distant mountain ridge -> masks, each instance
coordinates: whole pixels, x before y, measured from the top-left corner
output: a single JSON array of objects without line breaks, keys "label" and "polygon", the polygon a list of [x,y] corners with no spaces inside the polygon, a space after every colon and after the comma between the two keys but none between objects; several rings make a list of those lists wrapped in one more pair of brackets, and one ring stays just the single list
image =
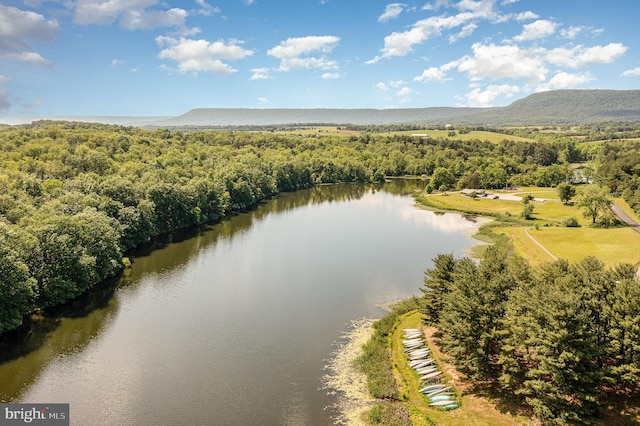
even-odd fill
[{"label": "distant mountain ridge", "polygon": [[557,90],[532,94],[505,107],[485,108],[467,108],[445,107],[381,109],[338,109],[318,108],[314,109],[286,108],[197,108],[175,117],[25,117],[0,119],[0,123],[17,124],[43,119],[94,122],[144,127],[215,127],[319,124],[336,125],[451,124],[498,126],[517,125],[572,124],[615,121],[640,121],[640,90]]},{"label": "distant mountain ridge", "polygon": [[640,90],[557,90],[537,93],[516,101],[507,106],[466,116],[460,116],[450,119],[454,123],[458,124],[489,125],[496,126],[517,125],[570,124],[615,121],[640,121]]},{"label": "distant mountain ridge", "polygon": [[183,126],[187,125],[200,126],[216,125],[221,126],[306,124],[354,124],[358,125],[415,123],[464,115],[469,115],[488,110],[484,108],[470,108],[434,107],[432,108],[389,109],[326,109],[322,108],[312,109],[259,109],[237,108],[202,108],[194,109],[180,116],[162,121],[161,125],[172,126]]}]

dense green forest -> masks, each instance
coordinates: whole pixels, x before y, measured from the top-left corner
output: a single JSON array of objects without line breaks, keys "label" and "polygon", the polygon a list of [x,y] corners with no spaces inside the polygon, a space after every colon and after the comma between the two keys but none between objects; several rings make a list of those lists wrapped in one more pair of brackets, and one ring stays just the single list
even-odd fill
[{"label": "dense green forest", "polygon": [[452,254],[442,254],[434,259],[434,267],[426,271],[423,290],[422,310],[428,323],[438,327],[443,348],[452,358],[460,370],[476,381],[496,385],[504,391],[521,399],[544,424],[590,424],[597,420],[601,406],[606,405],[608,395],[637,395],[640,390],[640,287],[634,279],[635,266],[623,263],[614,269],[606,269],[596,258],[588,257],[575,264],[560,260],[533,268],[502,245],[494,245],[487,249],[479,265],[468,258],[455,259]]},{"label": "dense green forest", "polygon": [[20,325],[25,314],[72,299],[96,284],[119,273],[127,262],[127,252],[161,235],[185,228],[216,222],[235,212],[245,210],[284,191],[293,191],[324,183],[381,181],[387,176],[422,175],[431,177],[428,190],[463,188],[501,188],[508,182],[552,186],[564,181],[569,173],[569,163],[588,161],[598,166],[596,177],[608,185],[615,194],[624,194],[636,209],[640,208],[638,150],[634,142],[582,143],[565,135],[523,130],[537,142],[512,142],[507,133],[503,142],[413,138],[409,136],[363,132],[357,135],[326,135],[310,137],[253,132],[144,130],[139,128],[85,123],[40,121],[27,125],[0,127],[0,334]]}]

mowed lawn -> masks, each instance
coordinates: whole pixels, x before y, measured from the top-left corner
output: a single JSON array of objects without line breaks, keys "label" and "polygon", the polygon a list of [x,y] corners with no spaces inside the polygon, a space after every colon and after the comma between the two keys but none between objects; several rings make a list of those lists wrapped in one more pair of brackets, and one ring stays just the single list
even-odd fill
[{"label": "mowed lawn", "polygon": [[505,234],[510,237],[517,251],[533,264],[537,264],[554,260],[528,236],[530,236],[541,244],[557,258],[565,259],[571,262],[577,262],[587,256],[595,256],[608,266],[614,266],[621,263],[630,263],[636,265],[640,262],[640,233],[628,227],[610,229],[598,228],[585,228],[541,227],[537,229],[519,226],[515,227],[494,228],[493,232]]},{"label": "mowed lawn", "polygon": [[416,130],[406,131],[390,132],[394,134],[410,135],[415,134],[428,134],[430,138],[439,139],[446,139],[467,141],[468,140],[475,140],[488,141],[494,143],[498,143],[504,140],[517,141],[533,142],[533,139],[487,131],[471,131],[468,133],[461,134],[456,131],[455,136],[449,136],[450,130],[435,130],[430,129],[426,130]]},{"label": "mowed lawn", "polygon": [[[534,207],[533,218],[524,225],[494,228],[491,232],[508,235],[519,254],[533,264],[537,264],[554,260],[553,256],[573,262],[579,261],[587,256],[596,256],[609,267],[622,263],[640,264],[640,233],[629,227],[611,228],[592,228],[590,219],[584,218],[581,209],[575,206],[565,205],[557,200],[557,194],[553,188],[520,188],[519,193],[496,191],[492,192],[500,196],[508,194],[519,196],[530,193],[537,198],[548,198],[543,202],[531,202]],[[483,198],[473,199],[456,192],[447,194],[434,194],[426,197],[430,206],[446,210],[454,210],[482,215],[504,215],[519,216],[524,208],[522,202],[501,199]],[[581,226],[577,228],[568,228],[560,226],[562,219],[568,217],[575,217]],[[633,217],[638,218],[625,201],[620,199],[613,199],[614,202]]]},{"label": "mowed lawn", "polygon": [[[446,194],[437,194],[428,196],[428,203],[435,207],[446,210],[451,209],[470,213],[474,212],[478,214],[494,215],[499,214],[505,215],[518,216],[522,213],[524,206],[521,200],[510,200],[487,198],[472,198],[465,196],[458,192]],[[534,221],[548,222],[556,224],[560,224],[563,218],[568,217],[575,217],[580,225],[588,225],[589,221],[583,218],[580,209],[574,206],[564,204],[558,201],[557,197],[553,197],[554,192],[546,193],[548,200],[543,202],[533,201],[531,202],[534,207],[532,225]],[[543,194],[545,194],[542,190],[538,190],[534,196],[541,199]],[[519,193],[509,193],[507,194],[519,197],[526,195],[526,193],[523,192]],[[494,193],[501,196],[506,193],[495,191]]]}]

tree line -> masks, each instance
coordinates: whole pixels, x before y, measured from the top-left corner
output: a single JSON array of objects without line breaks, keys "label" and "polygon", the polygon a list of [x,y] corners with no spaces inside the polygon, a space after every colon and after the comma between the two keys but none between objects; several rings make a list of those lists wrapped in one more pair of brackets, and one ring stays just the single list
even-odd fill
[{"label": "tree line", "polygon": [[606,403],[608,394],[631,395],[640,392],[640,287],[634,279],[635,267],[627,263],[607,270],[596,258],[588,257],[573,265],[563,260],[532,267],[502,245],[488,247],[479,264],[466,257],[456,258],[450,254],[437,255],[432,268],[425,271],[422,306],[426,321],[439,329],[441,344],[460,370],[476,381],[492,384],[517,397],[545,424],[592,423],[598,418],[599,408]]},{"label": "tree line", "polygon": [[127,264],[126,253],[158,236],[184,228],[216,222],[234,212],[245,210],[284,191],[292,191],[326,183],[383,181],[385,176],[420,175],[431,177],[431,188],[498,188],[509,182],[554,186],[566,178],[568,163],[598,156],[606,159],[611,150],[577,146],[572,139],[549,142],[515,142],[507,139],[499,143],[476,140],[425,139],[395,134],[384,135],[367,133],[347,135],[323,134],[314,138],[261,132],[156,130],[90,123],[40,121],[27,125],[0,127],[0,293],[0,333],[17,327],[27,313],[72,299],[97,283],[117,274]]}]

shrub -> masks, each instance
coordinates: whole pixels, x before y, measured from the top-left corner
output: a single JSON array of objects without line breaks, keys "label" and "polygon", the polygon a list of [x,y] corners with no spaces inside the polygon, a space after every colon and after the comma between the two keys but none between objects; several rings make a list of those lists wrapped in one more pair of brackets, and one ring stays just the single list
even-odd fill
[{"label": "shrub", "polygon": [[579,225],[578,221],[575,217],[571,216],[570,216],[562,219],[561,224],[562,226],[567,227],[579,227]]}]

